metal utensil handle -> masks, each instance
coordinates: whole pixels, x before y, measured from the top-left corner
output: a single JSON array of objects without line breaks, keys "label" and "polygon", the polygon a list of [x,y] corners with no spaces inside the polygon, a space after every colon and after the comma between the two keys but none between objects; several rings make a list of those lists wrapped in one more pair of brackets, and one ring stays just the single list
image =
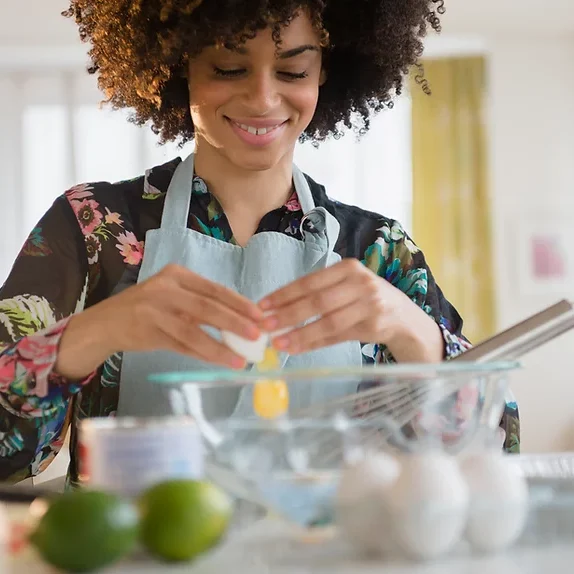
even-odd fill
[{"label": "metal utensil handle", "polygon": [[493,361],[518,359],[527,353],[549,342],[574,328],[574,305],[567,300],[563,300],[481,343],[452,360],[482,363]]}]

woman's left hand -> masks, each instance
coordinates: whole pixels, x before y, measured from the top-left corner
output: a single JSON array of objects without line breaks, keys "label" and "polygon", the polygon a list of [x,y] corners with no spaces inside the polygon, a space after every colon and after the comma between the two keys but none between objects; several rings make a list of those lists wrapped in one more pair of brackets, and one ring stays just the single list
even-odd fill
[{"label": "woman's left hand", "polygon": [[[304,277],[275,292],[260,302],[261,308],[269,314],[262,326],[267,332],[275,332],[291,328],[290,332],[275,339],[273,343],[276,348],[294,355],[347,341],[373,342],[386,345],[398,362],[440,362],[444,357],[444,341],[437,323],[401,291],[366,267],[358,259],[346,259],[337,264]],[[318,317],[307,325],[301,324]]]}]

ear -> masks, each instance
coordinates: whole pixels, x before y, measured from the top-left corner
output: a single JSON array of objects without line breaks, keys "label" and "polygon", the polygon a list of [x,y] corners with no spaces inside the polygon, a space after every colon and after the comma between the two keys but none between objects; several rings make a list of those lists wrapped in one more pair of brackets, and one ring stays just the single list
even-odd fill
[{"label": "ear", "polygon": [[326,83],[328,75],[327,74],[327,70],[326,72],[325,68],[322,68],[319,81],[319,86],[321,87]]}]

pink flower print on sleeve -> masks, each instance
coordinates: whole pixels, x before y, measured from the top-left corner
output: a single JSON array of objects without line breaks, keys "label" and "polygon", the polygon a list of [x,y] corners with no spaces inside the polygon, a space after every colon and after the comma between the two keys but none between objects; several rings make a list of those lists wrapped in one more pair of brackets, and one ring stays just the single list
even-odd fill
[{"label": "pink flower print on sleeve", "polygon": [[73,187],[66,192],[65,194],[69,201],[79,201],[93,196],[93,188],[89,185],[85,184],[81,184]]},{"label": "pink flower print on sleeve", "polygon": [[133,265],[139,265],[143,259],[144,247],[144,242],[138,241],[134,233],[130,231],[120,233],[117,237],[118,243],[116,246],[120,252],[126,264]]},{"label": "pink flower print on sleeve", "polygon": [[105,220],[106,224],[110,225],[113,224],[117,225],[121,227],[123,224],[123,222],[121,218],[120,213],[115,212],[111,212],[106,206],[106,211]]},{"label": "pink flower print on sleeve", "polygon": [[99,210],[99,204],[95,201],[86,199],[81,201],[72,201],[71,204],[84,235],[92,235],[97,228],[102,224],[103,218],[102,214]]}]

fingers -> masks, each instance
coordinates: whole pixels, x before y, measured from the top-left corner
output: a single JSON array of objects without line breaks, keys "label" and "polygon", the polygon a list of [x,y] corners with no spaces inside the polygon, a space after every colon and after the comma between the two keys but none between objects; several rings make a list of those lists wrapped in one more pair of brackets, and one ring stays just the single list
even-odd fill
[{"label": "fingers", "polygon": [[153,322],[157,330],[157,347],[163,349],[190,355],[203,361],[235,369],[240,369],[246,366],[245,359],[237,355],[226,346],[208,335],[200,326],[189,321],[185,318],[172,315],[165,316],[156,311],[157,314],[152,313]]},{"label": "fingers", "polygon": [[270,311],[281,308],[307,296],[310,292],[320,292],[345,281],[352,277],[359,275],[362,276],[370,272],[357,259],[346,259],[345,260],[326,269],[312,273],[294,282],[279,290],[262,300],[258,305],[265,311]]},{"label": "fingers", "polygon": [[232,309],[240,316],[246,317],[256,322],[260,321],[263,317],[262,310],[254,303],[247,298],[232,290],[222,285],[206,279],[192,272],[185,268],[177,266],[168,266],[162,272],[173,278],[182,288],[190,292],[202,295],[207,299],[218,301],[222,305]]},{"label": "fingers", "polygon": [[186,315],[190,321],[224,330],[230,331],[242,337],[255,341],[261,335],[258,323],[262,318],[262,312],[254,303],[238,294],[222,286],[204,279],[183,268],[175,266],[168,266],[162,272],[148,280],[144,286],[145,291],[143,296],[144,304],[153,304],[162,306],[169,312]]},{"label": "fingers", "polygon": [[245,359],[237,355],[224,344],[216,340],[204,331],[202,326],[213,327],[221,331],[229,331],[248,339],[255,340],[261,335],[257,321],[262,318],[262,312],[255,304],[238,294],[220,285],[211,282],[183,268],[176,266],[168,266],[162,271],[138,286],[131,293],[125,292],[126,301],[122,306],[127,308],[131,323],[126,332],[127,345],[135,350],[160,348],[189,355],[206,362],[236,369],[245,368]]},{"label": "fingers", "polygon": [[353,304],[341,308],[332,313],[325,315],[319,319],[305,326],[290,332],[273,340],[273,345],[279,350],[286,351],[293,355],[311,351],[345,341],[355,340],[361,326],[368,320],[372,310],[367,301],[359,300]]},{"label": "fingers", "polygon": [[283,329],[300,325],[311,318],[319,316],[325,316],[351,305],[361,298],[362,294],[354,285],[347,283],[341,283],[333,286],[325,291],[311,292],[304,297],[285,305],[268,316],[263,323],[263,329],[269,332],[275,332]]},{"label": "fingers", "polygon": [[198,295],[179,288],[174,294],[174,298],[169,304],[175,312],[186,315],[189,320],[195,323],[214,327],[219,330],[226,331],[230,331],[242,337],[252,340],[256,340],[260,335],[260,330],[257,324],[252,320],[218,301],[202,295]]},{"label": "fingers", "polygon": [[265,329],[271,331],[296,325],[302,322],[317,316],[329,313],[345,305],[349,305],[359,298],[377,294],[378,288],[376,284],[377,277],[357,260],[350,259],[333,266],[304,277],[277,291],[261,302],[259,306],[267,312],[266,320],[262,323]]}]

